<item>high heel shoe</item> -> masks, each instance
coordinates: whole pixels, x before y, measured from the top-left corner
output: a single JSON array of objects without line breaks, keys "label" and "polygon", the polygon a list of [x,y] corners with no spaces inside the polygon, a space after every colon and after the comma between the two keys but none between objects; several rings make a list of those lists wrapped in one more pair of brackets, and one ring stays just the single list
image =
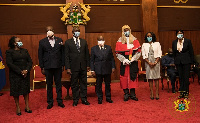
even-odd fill
[{"label": "high heel shoe", "polygon": [[159,93],[158,96],[157,95],[156,100],[159,100]]},{"label": "high heel shoe", "polygon": [[21,114],[21,112],[17,113],[18,116],[22,115]]},{"label": "high heel shoe", "polygon": [[32,110],[29,110],[25,109],[25,112],[30,113],[32,113]]},{"label": "high heel shoe", "polygon": [[151,100],[154,100],[154,97],[150,97]]}]

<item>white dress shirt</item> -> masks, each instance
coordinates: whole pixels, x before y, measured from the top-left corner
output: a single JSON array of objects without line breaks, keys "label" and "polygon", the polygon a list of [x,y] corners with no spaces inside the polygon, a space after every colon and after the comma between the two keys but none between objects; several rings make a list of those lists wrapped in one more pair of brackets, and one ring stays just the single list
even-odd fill
[{"label": "white dress shirt", "polygon": [[127,41],[127,49],[131,49],[135,46],[134,45],[129,43],[129,37],[126,37]]},{"label": "white dress shirt", "polygon": [[55,39],[54,38],[52,39],[48,38],[49,42],[52,48],[53,46],[54,48],[55,43]]},{"label": "white dress shirt", "polygon": [[149,57],[148,54],[149,56],[149,49],[150,45],[152,45],[154,53],[154,58],[156,58],[160,57],[161,59],[162,53],[161,46],[159,42],[152,42],[151,44],[149,43],[143,43],[142,46],[142,53],[143,59],[145,59]]},{"label": "white dress shirt", "polygon": [[100,50],[104,49],[104,46],[99,46]]},{"label": "white dress shirt", "polygon": [[[79,36],[78,39],[79,47],[81,47],[80,42]],[[75,44],[76,46],[76,37],[73,37]]]}]

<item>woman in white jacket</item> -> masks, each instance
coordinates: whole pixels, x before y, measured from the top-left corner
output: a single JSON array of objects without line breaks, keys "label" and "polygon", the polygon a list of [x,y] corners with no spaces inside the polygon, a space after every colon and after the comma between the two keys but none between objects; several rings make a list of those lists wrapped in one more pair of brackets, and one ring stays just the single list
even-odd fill
[{"label": "woman in white jacket", "polygon": [[154,42],[156,41],[156,37],[154,33],[152,32],[148,32],[145,36],[145,43],[143,43],[142,48],[142,54],[143,58],[145,61],[146,74],[146,78],[147,78],[150,85],[150,97],[153,101],[154,97],[153,90],[153,81],[155,81],[156,89],[156,100],[160,99],[159,98],[159,87],[160,71],[160,59],[162,55],[162,53],[161,46],[159,42]]}]

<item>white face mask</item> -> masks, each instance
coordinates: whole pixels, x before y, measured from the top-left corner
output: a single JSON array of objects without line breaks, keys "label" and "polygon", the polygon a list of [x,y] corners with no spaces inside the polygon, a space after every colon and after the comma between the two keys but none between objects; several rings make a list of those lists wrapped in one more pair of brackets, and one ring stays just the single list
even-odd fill
[{"label": "white face mask", "polygon": [[100,46],[104,46],[105,41],[101,41],[103,40],[99,41],[98,42],[99,47]]},{"label": "white face mask", "polygon": [[79,37],[80,36],[80,32],[78,31],[76,32],[74,32],[74,36],[77,37]]},{"label": "white face mask", "polygon": [[47,31],[47,37],[51,38],[54,34],[54,32],[52,31]]}]

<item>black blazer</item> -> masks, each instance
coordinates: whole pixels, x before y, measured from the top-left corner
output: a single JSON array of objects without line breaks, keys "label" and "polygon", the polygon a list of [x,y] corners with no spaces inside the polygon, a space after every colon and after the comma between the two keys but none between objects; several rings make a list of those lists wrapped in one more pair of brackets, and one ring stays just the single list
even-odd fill
[{"label": "black blazer", "polygon": [[59,68],[63,66],[64,66],[64,50],[63,43],[62,39],[58,37],[54,37],[55,41],[55,43],[54,47],[51,47],[51,46],[47,37],[39,41],[38,58],[39,56],[39,66],[42,68],[46,69],[55,68]]},{"label": "black blazer", "polygon": [[80,40],[80,52],[78,51],[73,38],[66,40],[65,43],[65,69],[71,69],[71,71],[79,71],[81,67],[82,70],[87,70],[87,67],[89,67],[89,63],[90,57],[88,47],[86,40],[79,38]]},{"label": "black blazer", "polygon": [[107,45],[104,46],[104,50],[100,50],[99,45],[97,45],[91,48],[91,71],[95,71],[96,74],[111,74],[112,72],[112,68],[115,68],[115,62],[112,51],[111,47]]},{"label": "black blazer", "polygon": [[177,64],[193,64],[194,56],[194,54],[192,44],[190,40],[185,38],[184,39],[183,48],[181,52],[180,53],[177,49],[177,45],[178,39],[174,40],[172,44],[172,48],[174,57],[174,63]]}]

